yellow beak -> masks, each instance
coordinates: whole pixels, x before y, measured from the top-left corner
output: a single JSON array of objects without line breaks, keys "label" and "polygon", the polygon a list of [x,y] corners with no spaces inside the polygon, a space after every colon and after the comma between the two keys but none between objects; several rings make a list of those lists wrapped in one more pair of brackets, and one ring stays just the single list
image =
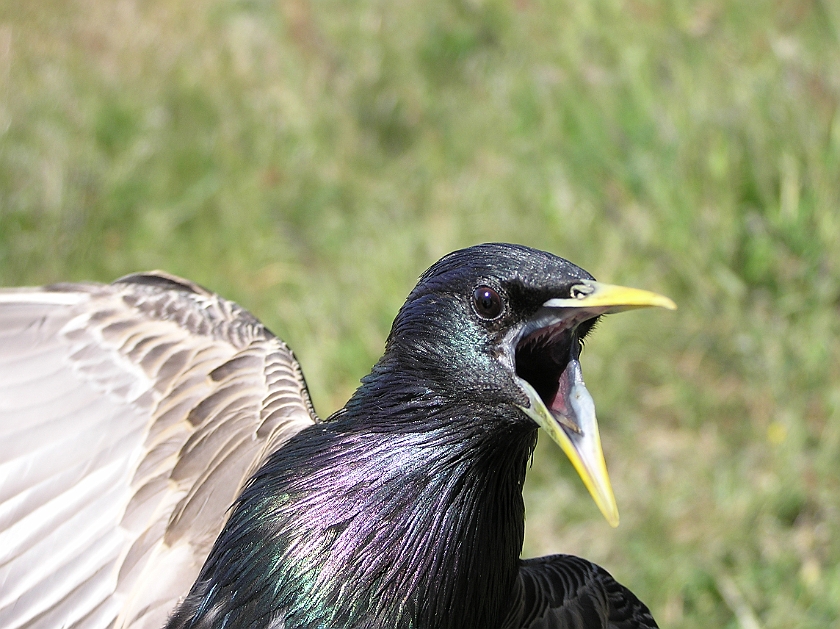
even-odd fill
[{"label": "yellow beak", "polygon": [[[587,390],[583,380],[579,362],[572,356],[560,378],[558,393],[559,402],[550,409],[527,381],[520,379],[520,384],[529,396],[530,407],[521,409],[544,429],[567,455],[602,513],[612,527],[619,524],[619,514],[603,454],[593,400]],[[580,322],[599,315],[646,307],[661,307],[673,310],[677,306],[669,298],[648,291],[600,283],[592,280],[582,280],[572,289],[570,298],[557,298],[546,301],[542,306],[552,313],[551,319],[554,323],[570,319]]]}]

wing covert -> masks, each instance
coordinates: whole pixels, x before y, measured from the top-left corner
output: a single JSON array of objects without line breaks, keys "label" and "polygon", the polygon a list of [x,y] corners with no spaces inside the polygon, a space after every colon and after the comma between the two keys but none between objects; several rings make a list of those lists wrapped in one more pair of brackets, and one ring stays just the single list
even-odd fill
[{"label": "wing covert", "polygon": [[177,601],[189,589],[244,482],[270,452],[316,419],[299,365],[287,346],[244,309],[186,280],[158,272],[128,276],[111,284],[62,284],[36,289],[0,290],[0,627],[160,627]]},{"label": "wing covert", "polygon": [[555,555],[522,561],[518,580],[516,601],[510,616],[504,625],[505,629],[653,629],[657,626],[648,609],[632,592],[614,580],[608,572],[596,564],[571,555]]}]

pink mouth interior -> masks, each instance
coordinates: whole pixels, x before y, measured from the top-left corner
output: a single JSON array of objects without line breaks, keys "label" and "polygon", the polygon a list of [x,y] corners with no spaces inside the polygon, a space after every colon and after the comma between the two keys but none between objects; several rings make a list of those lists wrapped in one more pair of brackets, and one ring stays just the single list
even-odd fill
[{"label": "pink mouth interior", "polygon": [[567,418],[571,417],[571,409],[569,408],[568,401],[570,393],[571,385],[568,368],[563,371],[559,379],[557,390],[549,406],[550,410],[555,413]]}]

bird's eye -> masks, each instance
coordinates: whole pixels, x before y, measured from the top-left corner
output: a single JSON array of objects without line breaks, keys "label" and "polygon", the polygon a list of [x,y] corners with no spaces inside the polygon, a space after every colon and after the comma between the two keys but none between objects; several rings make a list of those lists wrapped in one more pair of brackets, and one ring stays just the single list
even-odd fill
[{"label": "bird's eye", "polygon": [[487,286],[479,286],[474,290],[473,297],[474,308],[477,314],[484,319],[495,319],[502,313],[503,307],[502,300],[497,291]]}]

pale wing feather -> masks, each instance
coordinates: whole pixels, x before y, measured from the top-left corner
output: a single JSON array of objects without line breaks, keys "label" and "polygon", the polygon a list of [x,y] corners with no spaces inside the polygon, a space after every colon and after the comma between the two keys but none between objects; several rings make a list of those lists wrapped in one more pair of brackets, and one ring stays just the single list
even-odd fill
[{"label": "pale wing feather", "polygon": [[104,627],[159,627],[190,587],[244,482],[268,454],[301,429],[316,420],[299,366],[290,350],[246,311],[184,280],[158,273],[130,277],[111,285],[61,285],[50,288],[0,291],[0,626],[5,628]]}]

